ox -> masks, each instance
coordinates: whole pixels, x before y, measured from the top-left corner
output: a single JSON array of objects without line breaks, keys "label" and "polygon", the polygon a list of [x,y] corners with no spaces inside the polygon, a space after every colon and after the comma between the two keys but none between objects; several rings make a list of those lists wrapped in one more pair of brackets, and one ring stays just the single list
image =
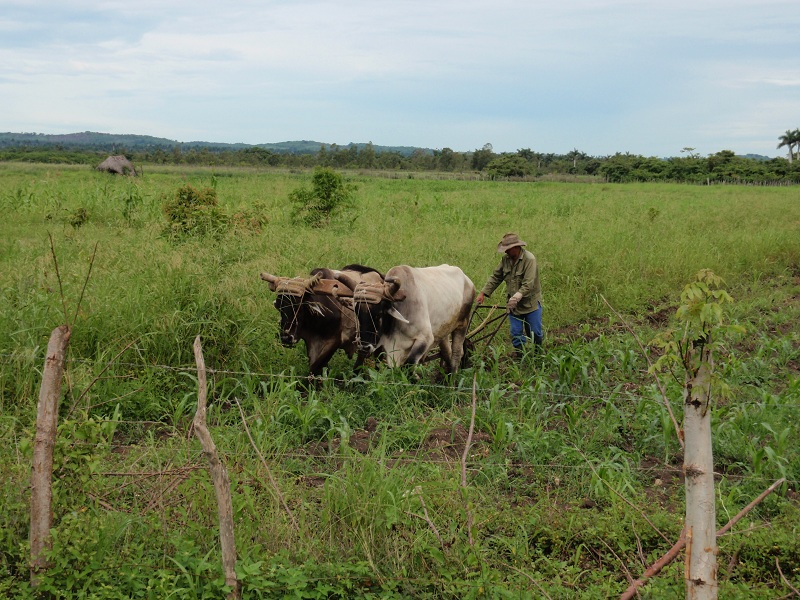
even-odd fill
[{"label": "ox", "polygon": [[[349,265],[338,271],[324,268],[314,269],[309,278],[293,278],[277,277],[268,273],[261,273],[260,278],[268,282],[271,290],[278,293],[274,304],[280,313],[280,341],[284,346],[291,347],[301,340],[305,342],[310,372],[314,375],[320,375],[336,351],[341,348],[351,358],[358,348],[356,341],[357,324],[352,303],[353,290],[344,279],[339,283],[337,276],[342,275],[355,287],[358,283],[375,284],[383,281],[382,275],[373,269],[359,265]],[[366,356],[359,351],[355,367],[359,367]]]},{"label": "ox", "polygon": [[391,366],[418,364],[437,342],[443,366],[446,372],[457,372],[464,354],[464,344],[475,294],[473,282],[458,267],[447,265],[419,268],[403,265],[389,269],[381,286],[352,280],[344,272],[337,277],[355,290],[354,303],[359,326],[358,339],[360,350],[371,353],[381,349],[385,354],[387,363]]}]

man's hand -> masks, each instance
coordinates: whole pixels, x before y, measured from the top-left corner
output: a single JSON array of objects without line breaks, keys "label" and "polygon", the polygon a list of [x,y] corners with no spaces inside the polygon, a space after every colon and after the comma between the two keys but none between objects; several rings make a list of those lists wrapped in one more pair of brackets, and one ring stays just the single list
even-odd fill
[{"label": "man's hand", "polygon": [[511,311],[515,310],[518,305],[519,301],[522,297],[522,295],[520,292],[516,292],[507,302],[507,310]]},{"label": "man's hand", "polygon": [[485,296],[483,292],[479,293],[475,300],[476,304],[480,305],[484,302]]}]

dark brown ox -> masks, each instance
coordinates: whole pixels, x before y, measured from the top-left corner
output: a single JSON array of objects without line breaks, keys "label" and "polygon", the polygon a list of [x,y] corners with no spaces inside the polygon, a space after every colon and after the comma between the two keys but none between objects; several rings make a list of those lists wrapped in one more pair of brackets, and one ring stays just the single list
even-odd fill
[{"label": "dark brown ox", "polygon": [[377,285],[349,280],[346,274],[340,274],[339,279],[354,287],[354,306],[358,321],[358,340],[360,349],[370,354],[380,348],[384,352],[388,365],[395,366],[419,363],[434,345],[438,343],[443,367],[448,372],[457,372],[464,354],[464,344],[476,288],[459,267],[447,265],[419,268],[402,265],[389,270],[382,285]]},{"label": "dark brown ox", "polygon": [[[268,273],[261,273],[261,279],[269,282],[270,289],[277,293],[274,305],[280,313],[280,341],[285,346],[290,347],[304,340],[311,374],[320,375],[337,350],[342,348],[350,358],[358,349],[356,342],[356,321],[352,300],[353,289],[344,282],[336,279],[341,273],[354,286],[361,282],[373,283],[382,281],[382,275],[373,269],[360,265],[348,265],[340,271],[323,268],[314,269],[309,277],[288,278],[275,276]],[[355,368],[361,365],[366,355],[358,352]]]}]

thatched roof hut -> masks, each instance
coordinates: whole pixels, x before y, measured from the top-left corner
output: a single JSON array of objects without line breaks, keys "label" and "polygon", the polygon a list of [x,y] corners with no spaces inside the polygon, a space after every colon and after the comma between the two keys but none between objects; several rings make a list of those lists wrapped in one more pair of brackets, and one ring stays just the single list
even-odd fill
[{"label": "thatched roof hut", "polygon": [[123,155],[117,155],[115,156],[110,156],[97,166],[97,170],[114,174],[127,175],[137,175],[134,165]]}]

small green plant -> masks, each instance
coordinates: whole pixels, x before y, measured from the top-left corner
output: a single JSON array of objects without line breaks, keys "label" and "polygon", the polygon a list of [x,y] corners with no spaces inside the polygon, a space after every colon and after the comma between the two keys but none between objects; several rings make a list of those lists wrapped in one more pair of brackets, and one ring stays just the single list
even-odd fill
[{"label": "small green plant", "polygon": [[323,437],[335,423],[335,418],[326,404],[322,403],[316,395],[312,395],[304,402],[298,398],[293,401],[281,405],[277,410],[276,419],[287,427],[293,427],[297,432],[301,440],[305,441],[312,440],[314,436]]},{"label": "small green plant", "polygon": [[67,223],[75,229],[79,228],[86,223],[89,219],[89,214],[86,208],[80,207],[73,211],[69,212],[66,218]]},{"label": "small green plant", "polygon": [[214,188],[199,189],[187,184],[178,189],[171,197],[165,199],[163,205],[163,212],[168,221],[166,233],[172,237],[205,235],[222,233],[228,226],[228,217],[218,206],[217,194]]},{"label": "small green plant", "polygon": [[[670,330],[656,336],[651,343],[654,347],[661,349],[662,353],[650,369],[651,373],[666,370],[673,371],[673,367],[680,366],[691,372],[697,371],[700,352],[705,345],[716,351],[722,347],[722,342],[717,341],[715,333],[745,333],[744,328],[738,325],[725,324],[723,305],[733,302],[731,296],[722,288],[724,281],[708,269],[701,269],[696,275],[694,281],[686,285],[681,295],[681,303],[676,313],[676,317],[683,325],[682,337],[678,340],[676,331]],[[728,389],[727,384],[714,374],[715,389],[718,396],[726,396]]]},{"label": "small green plant", "polygon": [[295,223],[300,223],[314,227],[323,227],[329,224],[335,213],[352,204],[356,186],[344,182],[342,176],[329,167],[322,168],[318,167],[315,171],[312,180],[312,188],[298,188],[289,193],[289,198],[294,206],[292,218]]},{"label": "small green plant", "polygon": [[21,185],[0,196],[0,207],[15,210],[25,210],[29,208],[35,203],[36,197],[35,192],[30,190],[25,186]]}]

